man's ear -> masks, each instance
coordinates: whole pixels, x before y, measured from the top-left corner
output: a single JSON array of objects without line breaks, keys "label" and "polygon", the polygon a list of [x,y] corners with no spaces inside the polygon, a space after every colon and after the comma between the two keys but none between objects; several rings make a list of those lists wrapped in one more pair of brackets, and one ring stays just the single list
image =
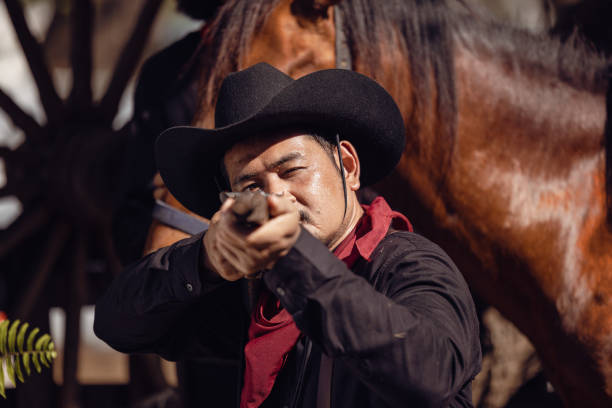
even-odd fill
[{"label": "man's ear", "polygon": [[344,169],[347,187],[353,191],[357,191],[360,187],[360,162],[355,148],[348,140],[342,140],[340,143],[340,150],[342,157],[342,162]]}]

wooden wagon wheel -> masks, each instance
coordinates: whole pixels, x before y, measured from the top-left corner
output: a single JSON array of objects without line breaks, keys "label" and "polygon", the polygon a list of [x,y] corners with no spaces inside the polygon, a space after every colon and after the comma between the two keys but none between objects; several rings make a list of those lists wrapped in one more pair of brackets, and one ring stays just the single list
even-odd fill
[{"label": "wooden wagon wheel", "polygon": [[73,84],[69,97],[64,100],[59,97],[54,87],[41,47],[28,28],[19,0],[5,0],[6,7],[33,76],[47,120],[45,124],[40,124],[24,111],[0,88],[0,107],[25,134],[25,142],[16,149],[0,148],[0,155],[5,161],[7,183],[0,191],[0,197],[16,196],[23,204],[23,213],[8,229],[0,233],[0,259],[22,248],[33,235],[46,236],[39,248],[30,249],[38,263],[28,278],[27,290],[20,294],[8,313],[11,318],[28,319],[47,281],[56,273],[58,259],[68,253],[72,259],[67,288],[69,295],[66,310],[66,326],[63,369],[64,377],[61,399],[64,407],[78,406],[78,386],[76,378],[80,307],[84,304],[87,287],[86,264],[93,245],[104,254],[108,271],[115,273],[119,272],[120,264],[114,251],[110,232],[113,204],[121,199],[121,192],[116,189],[116,182],[121,176],[117,164],[122,142],[121,131],[113,131],[111,124],[118,111],[120,99],[138,63],[162,0],[149,0],[145,2],[138,20],[129,39],[123,49],[106,92],[100,101],[93,101],[91,84],[92,74],[92,24],[94,11],[91,0],[73,0],[71,10],[71,42],[70,47]]}]

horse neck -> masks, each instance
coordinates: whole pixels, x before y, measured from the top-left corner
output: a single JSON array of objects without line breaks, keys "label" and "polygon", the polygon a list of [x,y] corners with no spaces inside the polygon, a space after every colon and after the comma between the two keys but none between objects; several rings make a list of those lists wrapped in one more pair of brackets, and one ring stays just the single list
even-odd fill
[{"label": "horse neck", "polygon": [[[492,193],[503,194],[505,190],[496,188],[506,179],[514,178],[516,184],[520,179],[520,188],[537,196],[571,189],[584,190],[593,175],[603,176],[603,136],[606,113],[604,95],[577,89],[555,78],[543,75],[531,75],[519,69],[512,69],[491,58],[483,57],[465,49],[457,49],[456,72],[458,107],[457,135],[453,153],[450,181],[456,174],[465,177],[471,174],[480,178],[479,184],[486,188],[488,182]],[[530,211],[522,205],[521,212]],[[506,205],[511,205],[513,200],[508,200]]]},{"label": "horse neck", "polygon": [[543,73],[530,73],[528,69],[521,69],[518,62],[511,66],[492,57],[480,55],[464,48],[457,48],[455,62],[459,112],[458,141],[471,141],[470,151],[492,152],[496,149],[504,151],[494,153],[502,159],[510,159],[533,172],[540,174],[548,171],[556,175],[566,175],[569,168],[576,162],[602,153],[602,140],[606,113],[604,95],[578,89],[550,75]]},{"label": "horse neck", "polygon": [[[477,272],[467,268],[462,269],[475,285],[482,285],[478,293],[484,293],[530,337],[551,368],[561,354],[575,349],[575,337],[592,346],[582,358],[558,367],[593,383],[603,381],[585,366],[600,364],[610,367],[609,353],[597,355],[600,345],[610,343],[610,305],[602,307],[597,299],[611,290],[610,272],[612,268],[612,234],[606,223],[604,128],[606,117],[605,95],[577,89],[555,78],[505,66],[494,60],[464,49],[457,49],[456,70],[459,118],[451,168],[443,194],[447,212],[442,222],[477,255],[483,269]],[[612,393],[612,380],[607,380],[608,393]],[[461,221],[452,218],[453,212],[461,214]],[[568,376],[560,376],[556,381],[567,381]],[[529,300],[522,304],[516,299]]]},{"label": "horse neck", "polygon": [[[462,214],[462,221],[453,225],[454,233],[479,250],[484,264],[494,270],[499,269],[497,248],[503,248],[514,259],[518,259],[532,272],[548,299],[555,301],[560,309],[571,309],[571,302],[577,302],[572,293],[579,284],[578,279],[586,259],[591,256],[592,243],[605,238],[610,241],[609,231],[604,228],[606,209],[605,205],[603,133],[606,113],[604,95],[577,89],[555,78],[528,74],[527,70],[511,69],[495,60],[458,47],[456,55],[456,70],[458,109],[457,137],[452,156],[452,164],[442,192],[445,212],[442,223],[452,218],[454,212]],[[563,280],[572,287],[564,287]]]},{"label": "horse neck", "polygon": [[[453,144],[446,143],[435,95],[428,103],[412,91],[409,61],[396,60],[384,66],[396,67],[393,72],[372,73],[390,92],[399,104],[407,125],[407,147],[394,175],[376,187],[388,197],[392,206],[405,212],[421,231],[445,248],[460,268],[474,291],[512,320],[534,343],[553,374],[553,379],[561,391],[577,389],[585,384],[603,384],[600,374],[589,368],[600,364],[600,357],[575,345],[575,338],[594,345],[609,340],[610,316],[609,307],[598,307],[596,300],[611,290],[609,274],[612,263],[612,235],[605,225],[605,207],[603,134],[605,118],[604,96],[576,89],[554,78],[529,76],[527,71],[513,70],[486,56],[458,47],[455,51],[455,86],[457,101],[457,126]],[[564,391],[564,399],[571,401],[573,396]],[[568,355],[560,365],[558,355]],[[592,400],[606,400],[598,393]]]},{"label": "horse neck", "polygon": [[[378,186],[378,190],[389,195],[394,206],[411,216],[421,231],[452,246],[459,240],[476,257],[466,262],[476,262],[493,272],[499,268],[499,247],[532,269],[552,268],[541,263],[551,258],[568,263],[557,270],[570,268],[568,257],[558,252],[590,243],[602,224],[605,214],[603,135],[605,116],[604,96],[577,89],[554,78],[529,76],[526,71],[512,70],[493,59],[458,46],[455,51],[455,73],[457,104],[457,126],[453,144],[446,141],[437,107],[435,91],[427,104],[411,91],[409,60],[384,64],[396,68],[391,72],[375,73],[375,77],[386,87],[398,102],[407,125],[407,145],[401,161],[392,177]],[[410,194],[397,195],[397,184],[410,186]],[[557,298],[554,285],[541,285],[550,288],[549,299]],[[546,256],[536,257],[533,248],[539,247]]]}]

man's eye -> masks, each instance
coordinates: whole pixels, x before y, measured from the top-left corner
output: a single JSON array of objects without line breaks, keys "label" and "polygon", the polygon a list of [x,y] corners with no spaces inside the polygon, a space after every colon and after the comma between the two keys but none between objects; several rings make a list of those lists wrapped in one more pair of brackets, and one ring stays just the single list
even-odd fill
[{"label": "man's eye", "polygon": [[294,167],[289,169],[284,172],[283,173],[284,176],[286,176],[294,174],[300,170],[304,169],[306,167]]},{"label": "man's eye", "polygon": [[256,184],[250,184],[246,186],[245,186],[243,190],[244,191],[255,191],[260,189],[260,186]]}]

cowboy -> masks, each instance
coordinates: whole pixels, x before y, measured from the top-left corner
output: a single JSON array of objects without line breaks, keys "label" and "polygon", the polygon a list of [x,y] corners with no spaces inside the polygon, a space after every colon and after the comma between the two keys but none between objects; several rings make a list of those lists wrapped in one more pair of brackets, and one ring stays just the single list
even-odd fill
[{"label": "cowboy", "polygon": [[[407,218],[391,209],[380,196],[368,206],[360,204],[355,191],[382,178],[396,166],[404,147],[403,117],[389,94],[372,79],[351,71],[324,69],[295,80],[263,62],[227,77],[221,86],[215,113],[215,128],[174,127],[161,134],[156,145],[157,166],[169,190],[189,209],[212,220],[209,230],[159,250],[125,269],[96,305],[95,334],[122,352],[153,352],[172,360],[195,358],[218,367],[218,376],[202,386],[216,402],[214,406],[267,407],[330,407],[471,406],[471,382],[481,366],[478,323],[468,287],[452,261],[439,247],[414,232]],[[264,191],[270,219],[249,228],[237,222],[232,197],[219,206],[219,191]],[[245,299],[256,293],[253,308]]]}]

